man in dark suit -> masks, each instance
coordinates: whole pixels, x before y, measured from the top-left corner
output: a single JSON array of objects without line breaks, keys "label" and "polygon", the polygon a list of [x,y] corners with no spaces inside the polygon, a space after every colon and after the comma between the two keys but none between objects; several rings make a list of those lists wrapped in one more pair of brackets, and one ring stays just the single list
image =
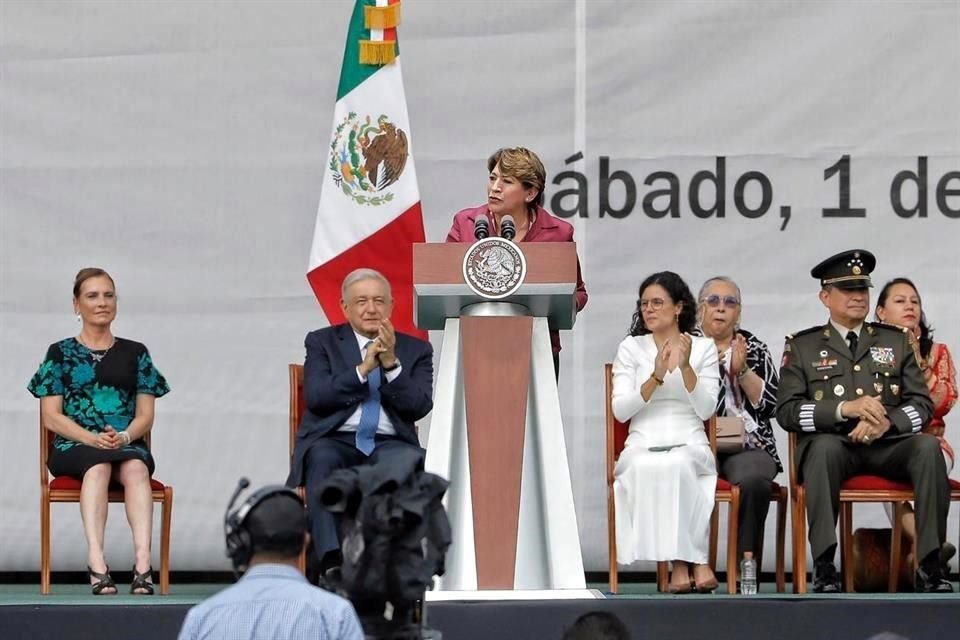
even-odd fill
[{"label": "man in dark suit", "polygon": [[776,419],[784,429],[797,433],[796,459],[800,478],[806,488],[811,549],[814,560],[814,591],[829,593],[840,591],[840,583],[834,563],[840,488],[845,479],[857,474],[872,474],[911,484],[915,492],[918,535],[914,551],[919,561],[914,587],[921,592],[951,592],[952,586],[941,573],[939,553],[946,536],[946,521],[949,505],[949,487],[944,461],[936,438],[919,432],[932,415],[932,405],[914,351],[904,330],[888,325],[864,322],[869,310],[870,274],[877,260],[865,250],[851,250],[832,256],[812,269],[811,275],[821,281],[820,300],[830,312],[829,322],[787,337],[780,374]]},{"label": "man in dark suit", "polygon": [[313,543],[321,572],[339,564],[339,541],[333,516],[323,508],[318,488],[334,470],[361,464],[373,464],[404,448],[420,448],[415,423],[432,410],[433,370],[433,351],[430,343],[395,331],[389,319],[393,305],[389,281],[373,269],[357,269],[343,279],[341,304],[348,323],[313,331],[307,335],[303,390],[306,407],[299,429],[287,484],[291,486],[305,485]]}]

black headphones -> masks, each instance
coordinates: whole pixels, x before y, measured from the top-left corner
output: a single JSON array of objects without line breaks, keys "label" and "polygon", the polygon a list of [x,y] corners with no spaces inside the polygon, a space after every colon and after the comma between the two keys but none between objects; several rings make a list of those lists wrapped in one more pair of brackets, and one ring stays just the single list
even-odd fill
[{"label": "black headphones", "polygon": [[302,499],[294,490],[282,485],[267,485],[251,493],[237,509],[232,510],[235,503],[241,492],[247,488],[250,484],[249,480],[243,476],[239,481],[226,510],[224,521],[224,530],[226,546],[226,554],[232,561],[235,574],[239,576],[246,572],[254,550],[252,537],[246,526],[246,520],[251,511],[266,499],[279,495],[285,495],[297,501],[299,505],[304,506]]}]

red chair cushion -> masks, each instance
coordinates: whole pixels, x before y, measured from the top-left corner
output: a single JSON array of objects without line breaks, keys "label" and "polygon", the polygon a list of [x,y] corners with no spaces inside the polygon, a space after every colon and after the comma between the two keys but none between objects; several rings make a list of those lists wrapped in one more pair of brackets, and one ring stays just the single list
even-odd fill
[{"label": "red chair cushion", "polygon": [[731,483],[722,477],[718,477],[717,482],[716,490],[725,491],[729,491],[732,487]]},{"label": "red chair cushion", "polygon": [[[49,488],[52,490],[81,490],[81,481],[73,477],[67,476],[59,476],[50,481]],[[156,491],[162,491],[166,488],[162,482],[151,478],[151,490]],[[111,483],[109,489],[113,491],[122,490],[122,486],[117,484]]]},{"label": "red chair cushion", "polygon": [[846,480],[841,487],[842,490],[878,491],[912,491],[912,485],[895,481],[882,477],[874,475],[856,475]]},{"label": "red chair cushion", "polygon": [[620,453],[622,452],[625,446],[625,442],[629,433],[629,429],[630,421],[624,422],[614,420],[614,432],[613,436],[614,444],[614,454],[615,458],[619,458]]},{"label": "red chair cushion", "polygon": [[960,490],[960,481],[952,479],[949,479],[950,486],[952,490]]}]

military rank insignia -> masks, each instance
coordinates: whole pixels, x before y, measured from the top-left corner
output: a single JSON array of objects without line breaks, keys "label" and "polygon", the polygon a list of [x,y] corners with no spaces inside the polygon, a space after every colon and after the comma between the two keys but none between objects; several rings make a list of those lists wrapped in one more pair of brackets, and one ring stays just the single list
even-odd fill
[{"label": "military rank insignia", "polygon": [[870,354],[873,361],[878,364],[891,367],[896,364],[894,350],[892,347],[886,347],[870,346]]}]

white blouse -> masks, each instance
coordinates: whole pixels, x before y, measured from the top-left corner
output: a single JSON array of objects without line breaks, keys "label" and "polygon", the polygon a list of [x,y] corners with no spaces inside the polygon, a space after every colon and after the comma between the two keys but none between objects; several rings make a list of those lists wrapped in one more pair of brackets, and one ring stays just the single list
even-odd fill
[{"label": "white blouse", "polygon": [[651,333],[641,336],[629,336],[620,343],[613,367],[613,384],[612,405],[614,416],[621,422],[631,421],[627,445],[659,446],[681,444],[704,444],[708,442],[702,423],[713,415],[716,409],[720,383],[717,348],[712,338],[692,337],[690,363],[697,376],[697,382],[692,392],[686,389],[679,367],[666,373],[663,385],[658,386],[647,401],[643,399],[640,388],[654,371],[657,348]]}]

